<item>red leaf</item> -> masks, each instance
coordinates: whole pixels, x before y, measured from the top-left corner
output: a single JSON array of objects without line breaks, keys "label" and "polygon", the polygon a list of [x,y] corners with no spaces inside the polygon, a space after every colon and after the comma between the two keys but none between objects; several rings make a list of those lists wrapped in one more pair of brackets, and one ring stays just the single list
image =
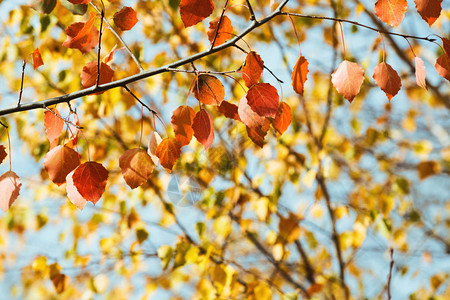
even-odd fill
[{"label": "red leaf", "polygon": [[196,24],[211,15],[214,9],[214,5],[212,0],[181,0],[180,5],[180,15],[185,27],[189,27]]},{"label": "red leaf", "polygon": [[267,83],[259,83],[254,85],[248,90],[247,94],[247,98],[248,104],[252,109],[254,111],[261,116],[275,117],[278,107],[279,101],[279,97],[276,88],[271,85]]},{"label": "red leaf", "polygon": [[101,164],[94,162],[90,161],[80,165],[75,169],[72,177],[74,185],[79,193],[85,200],[90,201],[95,204],[100,198],[104,192],[106,185],[108,176],[108,172]]},{"label": "red leaf", "polygon": [[294,67],[292,75],[292,85],[295,92],[301,95],[303,95],[304,89],[304,85],[307,79],[308,69],[308,63],[305,57],[304,56],[300,56],[295,66]]},{"label": "red leaf", "polygon": [[265,117],[263,117],[254,112],[248,104],[246,96],[242,97],[239,103],[238,109],[238,113],[240,118],[245,125],[251,128],[253,128],[264,124],[265,120]]},{"label": "red leaf", "polygon": [[36,48],[33,52],[32,56],[33,62],[33,66],[34,70],[38,68],[40,66],[44,64],[40,53],[38,48]]},{"label": "red leaf", "polygon": [[415,73],[416,81],[417,85],[421,87],[426,90],[427,90],[426,81],[426,75],[425,66],[423,60],[419,57],[415,57]]},{"label": "red leaf", "polygon": [[387,97],[388,97],[389,101],[397,94],[401,87],[401,80],[396,71],[387,63],[384,62],[379,64],[375,68],[373,77],[378,86],[385,92]]},{"label": "red leaf", "polygon": [[54,112],[49,111],[45,111],[44,116],[44,124],[46,131],[47,136],[50,142],[51,143],[59,138],[62,132],[65,123],[58,111],[56,107],[50,109]]},{"label": "red leaf", "polygon": [[87,4],[91,2],[93,0],[68,0],[70,3],[75,4]]},{"label": "red leaf", "polygon": [[154,168],[154,164],[150,156],[142,149],[135,148],[128,150],[120,157],[119,161],[119,165],[122,171],[122,174],[127,184],[133,189],[138,187],[145,183],[150,177],[152,173]]},{"label": "red leaf", "polygon": [[364,80],[364,71],[358,64],[345,60],[340,64],[336,70],[332,75],[332,82],[337,91],[342,95],[351,103],[356,95],[359,93],[362,84]]},{"label": "red leaf", "polygon": [[449,82],[450,80],[450,59],[447,55],[443,54],[436,60],[436,62],[435,67],[439,75],[448,80]]},{"label": "red leaf", "polygon": [[219,79],[214,76],[204,74],[200,74],[198,78],[194,87],[194,95],[196,99],[205,104],[220,105],[224,98],[225,94],[224,88],[222,84]]},{"label": "red leaf", "polygon": [[[97,80],[97,76],[98,72],[97,67],[97,61],[91,62],[84,66],[81,73],[81,77],[82,87],[85,89],[95,85]],[[100,67],[100,72],[99,85],[111,82],[113,80],[114,72],[107,64],[101,62]],[[102,94],[104,92],[97,92],[99,93],[94,93],[94,95]]]},{"label": "red leaf", "polygon": [[443,48],[447,56],[450,57],[450,40],[446,38],[442,38],[441,36],[441,38],[443,42]]},{"label": "red leaf", "polygon": [[280,133],[280,135],[284,133],[290,125],[292,117],[291,109],[289,105],[288,104],[284,102],[280,102],[277,113],[275,117],[275,119],[273,123],[273,127]]},{"label": "red leaf", "polygon": [[196,115],[193,121],[192,127],[194,131],[194,135],[199,142],[203,145],[206,151],[210,147],[213,142],[214,138],[214,133],[212,120],[206,110],[201,109]]},{"label": "red leaf", "polygon": [[239,121],[241,121],[241,120],[238,113],[238,106],[227,101],[222,101],[221,105],[219,106],[219,110],[225,117]]},{"label": "red leaf", "polygon": [[439,17],[441,13],[442,8],[441,7],[442,0],[414,0],[415,5],[416,3],[416,8],[418,12],[424,20],[428,23],[430,27]]},{"label": "red leaf", "polygon": [[407,0],[378,0],[375,4],[375,13],[382,21],[391,26],[398,26],[403,19],[407,8]]},{"label": "red leaf", "polygon": [[268,131],[270,126],[270,123],[266,118],[263,124],[256,127],[251,128],[247,126],[246,129],[247,129],[247,133],[250,139],[257,145],[262,148],[264,145],[264,139]]},{"label": "red leaf", "polygon": [[171,172],[172,169],[176,161],[181,155],[181,144],[177,139],[173,138],[164,138],[159,144],[156,150],[156,154],[158,157],[162,166]]},{"label": "red leaf", "polygon": [[81,195],[78,191],[73,182],[73,178],[74,170],[67,175],[66,180],[66,189],[69,200],[76,206],[81,210],[83,209],[87,202]]},{"label": "red leaf", "polygon": [[78,49],[83,53],[91,51],[98,43],[99,31],[93,26],[95,21],[95,13],[91,12],[90,16],[87,22],[85,23],[80,22],[71,24],[66,31],[67,37],[63,44],[63,46],[70,48]]},{"label": "red leaf", "polygon": [[213,41],[215,36],[217,35],[214,45],[215,46],[221,45],[221,44],[225,43],[225,41],[232,38],[233,36],[233,28],[231,22],[231,21],[228,17],[224,15],[220,23],[220,27],[217,34],[217,29],[220,19],[220,17],[217,18],[209,22],[209,29],[207,33],[209,41],[210,41],[211,45]]},{"label": "red leaf", "polygon": [[191,107],[187,106],[179,106],[173,113],[171,121],[175,134],[176,139],[180,142],[181,147],[189,144],[191,140],[194,133],[192,126],[195,115],[195,111]]},{"label": "red leaf", "polygon": [[2,145],[0,145],[0,165],[6,157],[7,156],[7,152],[5,151],[5,147]]},{"label": "red leaf", "polygon": [[68,174],[72,171],[80,164],[80,160],[79,155],[76,151],[66,146],[59,145],[47,153],[44,159],[44,166],[48,173],[49,177],[53,182],[59,186],[66,182],[66,178]]},{"label": "red leaf", "polygon": [[157,156],[156,155],[156,150],[158,146],[162,140],[159,134],[155,131],[154,130],[150,136],[150,137],[148,145],[148,153],[150,156],[152,160],[155,165],[157,164],[159,160]]},{"label": "red leaf", "polygon": [[113,16],[114,24],[118,27],[123,31],[129,30],[133,28],[138,21],[136,12],[135,12],[133,8],[129,7],[123,7],[120,11],[116,12]]},{"label": "red leaf", "polygon": [[242,71],[242,76],[244,80],[247,87],[250,87],[255,84],[259,82],[263,71],[264,65],[264,63],[261,58],[256,52],[252,51],[247,54],[246,61],[245,65]]},{"label": "red leaf", "polygon": [[8,171],[0,176],[0,207],[5,213],[8,209],[12,205],[19,195],[21,184],[19,177],[13,171]]}]

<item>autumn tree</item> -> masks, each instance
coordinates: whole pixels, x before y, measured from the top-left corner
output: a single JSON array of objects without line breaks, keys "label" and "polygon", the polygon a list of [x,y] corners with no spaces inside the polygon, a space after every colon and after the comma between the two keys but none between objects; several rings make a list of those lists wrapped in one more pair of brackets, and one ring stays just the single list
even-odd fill
[{"label": "autumn tree", "polygon": [[5,297],[33,299],[146,299],[150,298],[223,299],[449,299],[448,256],[450,148],[448,113],[450,106],[450,54],[448,2],[440,0],[317,1],[171,0],[155,1],[41,0],[26,5],[0,0],[1,35],[0,60],[0,175],[0,251],[1,287]]}]

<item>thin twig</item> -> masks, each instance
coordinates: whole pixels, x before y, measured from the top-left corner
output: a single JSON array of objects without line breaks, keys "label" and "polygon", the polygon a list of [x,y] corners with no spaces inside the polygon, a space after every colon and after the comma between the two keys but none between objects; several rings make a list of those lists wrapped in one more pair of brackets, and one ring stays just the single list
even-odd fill
[{"label": "thin twig", "polygon": [[246,0],[247,4],[249,10],[251,15],[250,20],[255,21],[256,21],[256,18],[252,7],[249,0]]},{"label": "thin twig", "polygon": [[2,122],[0,120],[0,126],[1,124],[4,128],[8,128],[8,126]]},{"label": "thin twig", "polygon": [[99,35],[98,49],[97,68],[97,74],[96,85],[94,86],[98,87],[100,80],[100,64],[101,46],[101,42],[103,27],[103,22],[105,11],[103,1],[101,0],[102,7],[101,14],[101,19]]},{"label": "thin twig", "polygon": [[123,89],[124,87],[130,95],[131,95],[144,107],[149,110],[152,114],[157,115],[157,112],[152,109],[139,99],[126,85],[123,85]]},{"label": "thin twig", "polygon": [[22,67],[21,81],[21,85],[20,89],[18,102],[17,107],[19,107],[21,106],[21,102],[23,91],[24,76],[26,64],[26,60],[24,59]]},{"label": "thin twig", "polygon": [[67,120],[60,115],[58,114],[53,110],[47,107],[45,109],[54,115],[62,120],[66,123],[71,125],[80,130],[84,129],[83,127],[73,123],[72,122]]},{"label": "thin twig", "polygon": [[387,285],[387,299],[390,300],[391,300],[391,294],[390,289],[392,276],[392,272],[394,264],[393,253],[394,253],[394,249],[392,247],[390,250],[390,262],[388,278]]},{"label": "thin twig", "polygon": [[298,13],[286,12],[282,12],[279,14],[283,15],[287,15],[299,17],[303,18],[316,19],[325,20],[329,20],[333,21],[353,24],[357,26],[363,27],[367,29],[391,35],[394,35],[403,37],[410,38],[432,42],[436,40],[428,37],[422,37],[404,34],[392,32],[385,30],[377,28],[372,27],[355,21],[344,19],[337,18],[333,17],[320,16],[308,15]]},{"label": "thin twig", "polygon": [[227,0],[223,8],[218,24],[216,29],[215,32],[213,40],[211,44],[211,46],[210,50],[212,50],[216,41],[223,18],[225,12],[229,2],[229,0]]},{"label": "thin twig", "polygon": [[[118,33],[114,29],[109,23],[105,17],[103,17],[103,20],[106,25],[108,28],[116,37],[122,44],[126,49],[132,59],[133,59],[140,70],[142,72],[144,72],[144,70],[142,66],[136,57],[131,50]],[[101,13],[101,12],[92,2],[88,3],[99,13]]]},{"label": "thin twig", "polygon": [[[280,83],[285,83],[280,79],[265,65],[264,64],[264,69],[268,70],[269,73]],[[233,46],[245,53],[248,54],[249,52],[237,45],[235,45]]]}]

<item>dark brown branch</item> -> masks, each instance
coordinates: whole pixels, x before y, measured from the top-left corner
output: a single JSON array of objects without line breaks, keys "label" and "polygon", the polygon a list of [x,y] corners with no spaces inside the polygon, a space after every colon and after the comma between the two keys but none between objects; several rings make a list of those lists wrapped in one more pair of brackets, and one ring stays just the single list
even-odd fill
[{"label": "dark brown branch", "polygon": [[[298,289],[303,293],[305,297],[309,298],[309,294],[306,288],[301,284],[295,281],[288,272],[286,272],[279,262],[275,260],[271,253],[264,247],[255,235],[255,234],[247,230],[246,229],[245,234],[247,238],[267,259],[276,269],[280,273],[282,277],[294,287]],[[238,218],[230,212],[229,215],[232,220],[239,224]]]},{"label": "dark brown branch", "polygon": [[223,8],[218,24],[216,29],[214,35],[213,41],[212,41],[210,50],[212,50],[216,41],[217,37],[219,33],[220,26],[221,26],[224,14],[229,2],[229,0],[227,0]]},{"label": "dark brown branch", "polygon": [[157,112],[152,109],[139,99],[126,85],[122,86],[127,90],[128,94],[129,92],[131,96],[132,95],[135,99],[136,100],[143,106],[151,112],[152,114],[157,115]]},{"label": "dark brown branch", "polygon": [[21,85],[20,89],[18,102],[17,106],[19,107],[21,106],[21,102],[23,91],[24,76],[26,64],[26,59],[24,59],[22,67],[21,81]]},{"label": "dark brown branch", "polygon": [[392,272],[394,264],[393,253],[394,253],[394,249],[392,247],[390,250],[390,262],[388,278],[387,285],[387,299],[390,300],[391,300],[391,294],[390,290],[392,276]]},{"label": "dark brown branch", "polygon": [[328,212],[330,217],[332,229],[332,239],[335,246],[338,262],[339,263],[340,281],[341,286],[344,290],[347,299],[349,299],[349,290],[346,285],[345,278],[345,265],[342,254],[342,249],[340,243],[339,236],[337,232],[336,225],[336,217],[333,209],[331,206],[331,198],[326,185],[325,180],[319,172],[316,176],[316,180],[318,183],[323,193],[325,199]]},{"label": "dark brown branch", "polygon": [[104,12],[104,6],[103,1],[101,1],[102,5],[101,15],[101,19],[99,35],[98,49],[97,66],[97,72],[96,85],[94,86],[98,87],[100,79],[100,71],[101,49],[101,43],[103,26]]},{"label": "dark brown branch", "polygon": [[246,0],[248,8],[250,12],[250,16],[251,14],[250,20],[255,21],[256,21],[256,17],[253,10],[252,5],[251,5],[249,0]]},{"label": "dark brown branch", "polygon": [[312,284],[316,283],[315,282],[315,272],[307,256],[306,252],[303,247],[300,241],[301,240],[296,240],[295,243],[297,250],[299,253],[302,259],[303,263],[305,267],[306,273],[306,277],[308,281]]}]

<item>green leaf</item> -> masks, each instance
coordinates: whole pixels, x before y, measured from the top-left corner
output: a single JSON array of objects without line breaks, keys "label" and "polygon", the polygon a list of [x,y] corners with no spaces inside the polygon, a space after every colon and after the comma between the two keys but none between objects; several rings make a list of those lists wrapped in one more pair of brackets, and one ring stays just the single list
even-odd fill
[{"label": "green leaf", "polygon": [[148,238],[149,234],[144,228],[137,228],[135,232],[137,240],[138,240],[139,244],[141,244]]},{"label": "green leaf", "polygon": [[86,13],[87,9],[87,4],[76,4],[76,5],[71,3],[67,0],[60,0],[61,4],[73,14],[76,15],[83,15]]}]

